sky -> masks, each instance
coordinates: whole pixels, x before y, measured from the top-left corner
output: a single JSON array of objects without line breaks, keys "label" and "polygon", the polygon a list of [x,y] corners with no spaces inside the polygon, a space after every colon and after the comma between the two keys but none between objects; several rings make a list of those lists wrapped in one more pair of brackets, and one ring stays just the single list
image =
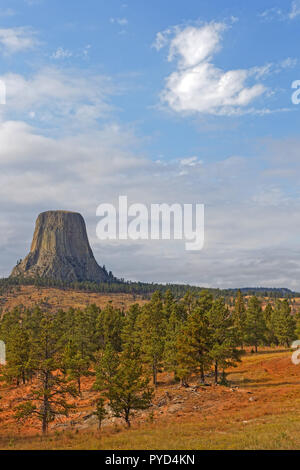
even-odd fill
[{"label": "sky", "polygon": [[[80,212],[86,220],[89,238],[97,261],[120,278],[150,282],[175,282],[222,288],[255,286],[300,288],[300,164],[299,105],[292,101],[294,81],[300,80],[300,0],[227,0],[109,0],[0,0],[0,82],[6,86],[6,103],[0,106],[0,276],[7,277],[17,261],[28,253],[37,215],[44,210],[62,209]],[[205,204],[205,243],[202,251],[186,251],[183,240],[98,240],[96,208],[101,203],[117,204],[119,195],[127,195],[129,203]]]}]

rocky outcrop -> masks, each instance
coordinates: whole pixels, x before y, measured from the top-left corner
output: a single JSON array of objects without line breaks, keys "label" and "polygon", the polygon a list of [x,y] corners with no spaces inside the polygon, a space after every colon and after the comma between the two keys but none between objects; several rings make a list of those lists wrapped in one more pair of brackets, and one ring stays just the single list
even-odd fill
[{"label": "rocky outcrop", "polygon": [[97,264],[89,244],[84,219],[79,213],[64,211],[48,211],[42,213],[38,216],[30,252],[12,271],[11,277],[37,277],[57,280],[60,281],[105,281],[108,277],[106,272]]}]

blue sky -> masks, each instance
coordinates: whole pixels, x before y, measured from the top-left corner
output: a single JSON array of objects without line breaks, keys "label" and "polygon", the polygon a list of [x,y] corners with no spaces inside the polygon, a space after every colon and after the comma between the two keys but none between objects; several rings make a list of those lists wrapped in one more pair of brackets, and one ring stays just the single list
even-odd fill
[{"label": "blue sky", "polygon": [[[292,81],[300,79],[299,35],[300,1],[238,1],[174,0],[170,1],[114,0],[59,1],[55,0],[2,0],[0,7],[0,78],[7,87],[6,105],[0,105],[1,216],[0,221],[1,276],[8,275],[16,260],[28,252],[35,217],[42,210],[61,208],[76,210],[86,217],[90,239],[98,261],[105,264],[119,277],[149,281],[187,282],[209,286],[232,287],[255,285],[284,286],[299,290],[300,255],[298,235],[300,227],[299,208],[299,106],[292,103]],[[206,242],[201,253],[187,253],[179,242],[100,242],[95,235],[97,205],[102,202],[115,202],[119,194],[127,194],[131,202],[198,202],[206,205]]]}]

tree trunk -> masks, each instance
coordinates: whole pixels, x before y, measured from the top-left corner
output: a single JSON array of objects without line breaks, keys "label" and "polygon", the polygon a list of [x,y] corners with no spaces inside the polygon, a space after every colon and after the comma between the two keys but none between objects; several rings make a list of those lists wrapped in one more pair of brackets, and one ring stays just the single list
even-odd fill
[{"label": "tree trunk", "polygon": [[153,383],[156,388],[157,385],[157,372],[156,367],[157,366],[153,365]]},{"label": "tree trunk", "polygon": [[44,410],[42,424],[42,432],[45,436],[47,434],[48,428],[47,415]]},{"label": "tree trunk", "polygon": [[215,383],[217,386],[218,382],[218,363],[216,360],[215,365]]},{"label": "tree trunk", "polygon": [[201,366],[201,370],[200,374],[201,382],[204,383],[205,383],[205,381],[204,368],[202,364]]},{"label": "tree trunk", "polygon": [[44,387],[43,406],[42,425],[42,431],[44,435],[47,434],[48,430],[48,422],[49,402],[48,393],[49,375],[49,371],[45,372],[44,381]]},{"label": "tree trunk", "polygon": [[127,409],[125,412],[125,420],[128,428],[130,428],[131,424],[130,422],[129,415],[130,411]]},{"label": "tree trunk", "polygon": [[258,348],[256,343],[255,345],[255,353],[259,352],[258,351]]},{"label": "tree trunk", "polygon": [[81,380],[79,376],[77,381],[78,383],[78,392],[80,396],[81,394]]}]

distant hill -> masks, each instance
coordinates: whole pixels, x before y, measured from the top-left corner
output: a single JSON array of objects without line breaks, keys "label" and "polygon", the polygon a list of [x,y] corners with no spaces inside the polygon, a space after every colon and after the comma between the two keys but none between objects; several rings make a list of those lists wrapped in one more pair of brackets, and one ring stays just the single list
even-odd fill
[{"label": "distant hill", "polygon": [[[26,286],[30,285],[38,287],[53,287],[65,290],[76,290],[85,292],[111,294],[116,294],[120,293],[138,295],[142,296],[146,299],[150,297],[152,293],[158,290],[163,293],[170,290],[176,298],[182,298],[188,291],[198,293],[206,288],[197,286],[182,284],[169,284],[149,283],[126,281],[122,279],[118,280],[108,275],[108,279],[102,282],[78,281],[74,282],[57,280],[45,278],[32,278],[19,276],[15,278],[12,277],[8,278],[0,279],[0,295],[6,292],[13,286]],[[300,297],[300,294],[287,288],[252,287],[246,288],[245,287],[240,289],[244,295],[256,295],[261,297],[284,298]],[[223,297],[227,298],[234,297],[239,289],[237,288],[227,289],[207,288],[215,297]],[[102,268],[105,273],[107,273],[104,265]]]}]

